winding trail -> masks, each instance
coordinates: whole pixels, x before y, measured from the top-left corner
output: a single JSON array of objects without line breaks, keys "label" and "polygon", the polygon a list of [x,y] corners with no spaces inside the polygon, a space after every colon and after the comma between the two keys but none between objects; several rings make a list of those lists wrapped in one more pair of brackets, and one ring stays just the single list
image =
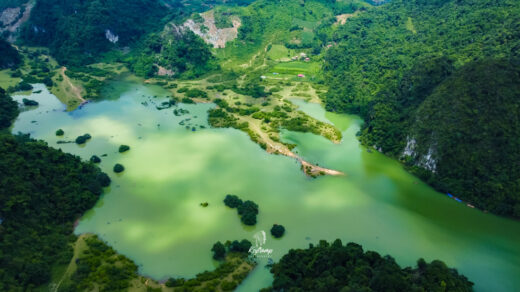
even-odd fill
[{"label": "winding trail", "polygon": [[274,141],[264,132],[263,132],[258,124],[250,120],[243,120],[248,122],[254,132],[259,135],[263,142],[265,142],[267,147],[266,151],[269,153],[278,153],[295,159],[299,161],[303,168],[304,172],[308,175],[312,175],[316,176],[325,174],[328,175],[332,175],[336,176],[345,175],[343,172],[332,169],[324,168],[313,164],[306,161],[302,158],[293,152],[285,145]]},{"label": "winding trail", "polygon": [[60,71],[60,73],[62,77],[69,87],[71,88],[72,92],[76,97],[78,99],[83,103],[87,101],[82,97],[81,93],[81,89],[73,84],[70,79],[65,73],[65,72],[67,69],[66,67],[62,67]]}]

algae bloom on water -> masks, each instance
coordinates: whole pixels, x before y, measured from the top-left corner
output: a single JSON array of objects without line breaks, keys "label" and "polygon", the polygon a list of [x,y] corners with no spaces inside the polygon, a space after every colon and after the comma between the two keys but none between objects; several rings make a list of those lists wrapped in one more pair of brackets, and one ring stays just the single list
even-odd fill
[{"label": "algae bloom on water", "polygon": [[127,151],[130,150],[130,147],[126,145],[121,145],[119,148],[119,153],[122,153]]},{"label": "algae bloom on water", "polygon": [[124,171],[125,169],[123,165],[119,164],[115,164],[113,170],[116,173],[120,173]]}]

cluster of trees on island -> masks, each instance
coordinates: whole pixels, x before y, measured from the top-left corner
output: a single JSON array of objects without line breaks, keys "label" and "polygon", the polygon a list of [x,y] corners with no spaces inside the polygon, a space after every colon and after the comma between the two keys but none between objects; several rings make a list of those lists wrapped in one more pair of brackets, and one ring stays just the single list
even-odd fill
[{"label": "cluster of trees on island", "polygon": [[228,194],[224,200],[225,205],[231,208],[236,208],[242,222],[246,225],[256,225],[257,221],[256,217],[259,211],[257,204],[252,201],[248,200],[243,202],[238,196],[234,195]]}]

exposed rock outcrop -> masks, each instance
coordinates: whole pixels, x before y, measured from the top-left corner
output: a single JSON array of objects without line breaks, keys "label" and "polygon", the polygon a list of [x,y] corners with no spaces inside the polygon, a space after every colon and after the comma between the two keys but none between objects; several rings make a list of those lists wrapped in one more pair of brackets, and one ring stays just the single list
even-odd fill
[{"label": "exposed rock outcrop", "polygon": [[182,26],[189,29],[193,32],[198,35],[207,43],[213,45],[214,48],[224,48],[227,42],[234,40],[238,35],[238,28],[240,27],[241,23],[240,19],[235,16],[230,16],[232,21],[233,27],[220,29],[216,27],[215,22],[214,11],[211,11],[201,14],[205,22],[201,23],[197,23],[191,19],[188,19]]}]

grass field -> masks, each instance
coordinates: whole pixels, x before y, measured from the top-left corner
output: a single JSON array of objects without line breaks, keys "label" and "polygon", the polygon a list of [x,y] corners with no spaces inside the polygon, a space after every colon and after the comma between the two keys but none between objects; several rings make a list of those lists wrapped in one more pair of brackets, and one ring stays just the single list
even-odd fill
[{"label": "grass field", "polygon": [[0,71],[0,87],[4,88],[2,89],[7,89],[8,87],[17,85],[19,83],[20,79],[21,78],[12,78],[10,75],[11,70],[4,70]]},{"label": "grass field", "polygon": [[269,58],[273,60],[288,59],[292,56],[291,54],[291,50],[287,49],[284,45],[274,44],[268,52],[267,55]]},{"label": "grass field", "polygon": [[312,44],[315,35],[314,32],[305,30],[301,33],[301,40],[303,44]]},{"label": "grass field", "polygon": [[281,74],[297,75],[300,74],[310,75],[318,73],[320,69],[320,64],[317,62],[309,62],[296,61],[292,62],[288,62],[280,63],[274,66],[270,71],[273,73],[275,72]]},{"label": "grass field", "polygon": [[293,20],[293,25],[297,25],[307,29],[314,30],[319,24],[319,22],[306,21],[301,19],[296,18],[294,19]]}]

